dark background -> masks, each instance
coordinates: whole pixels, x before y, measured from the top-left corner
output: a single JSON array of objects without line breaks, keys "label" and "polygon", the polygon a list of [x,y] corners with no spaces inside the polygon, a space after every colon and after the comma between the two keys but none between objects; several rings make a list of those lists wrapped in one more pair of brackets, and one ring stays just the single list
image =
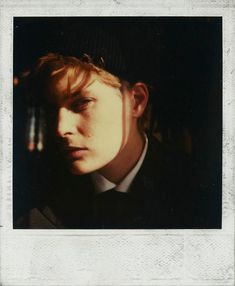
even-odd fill
[{"label": "dark background", "polygon": [[[131,64],[142,79],[154,87],[151,98],[152,113],[150,122],[151,130],[165,144],[171,148],[180,150],[185,153],[190,163],[190,177],[184,179],[189,180],[195,191],[203,189],[200,203],[200,207],[209,210],[207,214],[199,224],[192,227],[205,228],[221,228],[222,168],[222,17],[216,17],[87,17],[47,17],[28,17],[16,17],[14,21],[14,76],[20,79],[21,73],[31,68],[38,57],[56,50],[55,41],[66,28],[78,22],[82,25],[91,23],[109,31],[118,39]],[[34,187],[38,180],[43,180],[43,172],[47,167],[47,152],[29,152],[26,147],[25,139],[27,115],[27,109],[33,103],[28,100],[27,91],[19,84],[14,87],[14,104],[13,147],[14,163],[13,167],[14,217],[19,217],[35,204],[36,191]],[[135,60],[138,55],[138,61]]]}]

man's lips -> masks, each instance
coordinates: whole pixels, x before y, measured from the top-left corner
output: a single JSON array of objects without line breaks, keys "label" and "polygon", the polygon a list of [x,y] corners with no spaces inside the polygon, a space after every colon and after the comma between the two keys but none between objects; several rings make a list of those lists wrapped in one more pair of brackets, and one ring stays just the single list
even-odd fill
[{"label": "man's lips", "polygon": [[88,148],[84,147],[76,147],[70,146],[65,148],[64,149],[64,153],[66,157],[66,158],[74,160],[74,159],[78,159],[82,157],[88,150]]}]

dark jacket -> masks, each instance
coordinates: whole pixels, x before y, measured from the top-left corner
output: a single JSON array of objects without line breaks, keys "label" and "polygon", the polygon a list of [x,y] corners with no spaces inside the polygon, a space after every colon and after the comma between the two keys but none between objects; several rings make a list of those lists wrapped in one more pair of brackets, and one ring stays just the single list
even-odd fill
[{"label": "dark jacket", "polygon": [[[48,185],[45,194],[30,211],[15,222],[14,228],[66,228],[73,229],[126,228],[130,229],[147,228],[161,229],[164,228],[193,228],[195,224],[195,219],[194,206],[195,198],[191,191],[189,181],[187,161],[184,155],[180,153],[167,150],[156,139],[150,139],[149,145],[145,159],[131,186],[129,193],[117,199],[116,206],[118,214],[111,220],[104,218],[98,218],[97,207],[97,195],[95,195],[94,188],[89,175],[77,176],[65,174],[62,181],[61,174]],[[105,216],[109,217],[109,213]]]}]

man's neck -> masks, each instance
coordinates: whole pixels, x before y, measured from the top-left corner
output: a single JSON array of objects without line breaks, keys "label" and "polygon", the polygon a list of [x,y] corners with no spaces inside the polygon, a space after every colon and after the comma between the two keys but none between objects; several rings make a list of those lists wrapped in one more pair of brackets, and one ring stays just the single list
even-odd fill
[{"label": "man's neck", "polygon": [[110,181],[117,184],[125,178],[125,177],[137,163],[142,153],[144,146],[144,142],[145,140],[143,135],[138,132],[136,132],[136,134],[129,136],[129,137],[126,143],[121,149],[116,157],[107,165],[101,169],[99,171],[101,175],[102,175]]}]

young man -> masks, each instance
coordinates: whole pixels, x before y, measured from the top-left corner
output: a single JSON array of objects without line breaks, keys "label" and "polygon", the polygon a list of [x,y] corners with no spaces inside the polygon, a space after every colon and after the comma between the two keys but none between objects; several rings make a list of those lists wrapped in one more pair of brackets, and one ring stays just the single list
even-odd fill
[{"label": "young man", "polygon": [[[109,36],[101,34],[102,39],[93,44],[96,54],[90,53],[90,48],[82,46],[80,56],[63,53],[50,53],[40,58],[35,68],[31,74],[31,79],[34,96],[42,98],[47,111],[48,121],[48,132],[55,142],[54,149],[56,156],[63,158],[62,164],[66,170],[50,172],[43,179],[44,183],[40,187],[44,194],[30,212],[16,223],[14,227],[31,228],[180,228],[187,227],[186,221],[189,217],[189,207],[184,176],[181,157],[165,151],[159,142],[144,132],[143,123],[149,96],[149,89],[143,81],[137,80],[131,82],[124,78],[119,60],[109,63],[110,59],[117,58],[117,47]],[[103,46],[108,49],[100,57],[97,51],[104,51]]]}]

